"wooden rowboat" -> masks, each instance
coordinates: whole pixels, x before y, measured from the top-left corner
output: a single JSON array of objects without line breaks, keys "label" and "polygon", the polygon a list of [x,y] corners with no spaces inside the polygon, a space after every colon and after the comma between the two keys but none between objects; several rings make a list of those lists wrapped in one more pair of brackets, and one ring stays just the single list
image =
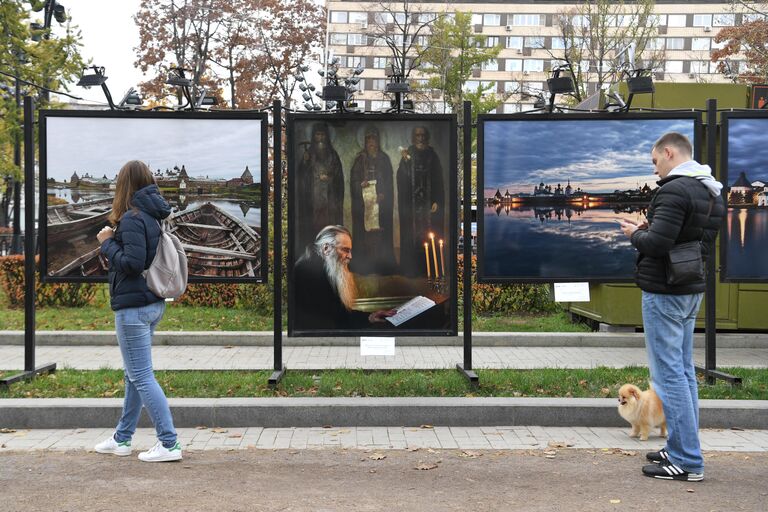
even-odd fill
[{"label": "wooden rowboat", "polygon": [[100,253],[100,247],[98,247],[75,259],[63,267],[57,270],[48,272],[49,276],[105,276],[108,269],[108,263],[106,257]]},{"label": "wooden rowboat", "polygon": [[108,198],[79,204],[70,204],[47,207],[47,236],[48,242],[55,242],[69,240],[78,235],[84,234],[89,228],[105,221],[112,208],[112,199]]},{"label": "wooden rowboat", "polygon": [[187,256],[190,276],[203,276],[232,278],[245,277],[255,277],[260,270],[261,262],[261,236],[252,228],[209,202],[192,209],[178,212],[170,216],[169,223],[171,230],[180,240]]}]

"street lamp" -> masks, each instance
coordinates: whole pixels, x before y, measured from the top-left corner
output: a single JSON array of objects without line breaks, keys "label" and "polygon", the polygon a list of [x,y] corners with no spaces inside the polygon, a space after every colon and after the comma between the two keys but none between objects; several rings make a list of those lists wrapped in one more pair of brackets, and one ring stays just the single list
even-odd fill
[{"label": "street lamp", "polygon": [[104,67],[99,67],[94,65],[89,69],[93,69],[93,74],[83,74],[76,85],[86,88],[94,86],[100,86],[106,97],[111,110],[115,110],[115,106],[110,92],[106,84],[108,77],[104,75],[105,69]]}]

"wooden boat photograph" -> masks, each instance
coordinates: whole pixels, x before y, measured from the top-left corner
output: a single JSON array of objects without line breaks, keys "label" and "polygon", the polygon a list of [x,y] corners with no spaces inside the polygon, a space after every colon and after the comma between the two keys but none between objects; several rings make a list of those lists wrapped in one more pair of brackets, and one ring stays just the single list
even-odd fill
[{"label": "wooden boat photograph", "polygon": [[100,247],[98,247],[76,258],[59,269],[55,270],[49,271],[48,275],[54,277],[71,276],[83,277],[92,276],[100,276],[105,275],[108,269],[108,261],[100,252]]},{"label": "wooden boat photograph", "polygon": [[189,272],[189,276],[199,276],[227,278],[258,277],[261,266],[261,236],[250,226],[211,203],[205,203],[197,207],[172,214],[169,220],[170,230],[179,238],[187,255]]},{"label": "wooden boat photograph", "polygon": [[100,223],[106,223],[106,219],[112,208],[112,198],[108,198],[77,204],[68,204],[47,207],[47,238],[49,243],[69,240]]}]

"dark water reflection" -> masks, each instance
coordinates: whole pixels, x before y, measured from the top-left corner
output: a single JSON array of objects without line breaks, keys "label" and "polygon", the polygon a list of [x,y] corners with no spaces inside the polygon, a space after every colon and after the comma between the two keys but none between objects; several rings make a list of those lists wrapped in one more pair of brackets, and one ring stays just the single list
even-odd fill
[{"label": "dark water reflection", "polygon": [[488,277],[558,279],[629,279],[633,277],[636,252],[620,229],[615,220],[625,218],[637,222],[644,220],[645,206],[633,205],[617,205],[586,209],[567,208],[562,206],[513,208],[500,206],[485,206],[483,239],[484,263],[484,274]]},{"label": "dark water reflection", "polygon": [[727,232],[726,277],[736,279],[757,279],[768,280],[768,208],[729,208],[727,226]]}]

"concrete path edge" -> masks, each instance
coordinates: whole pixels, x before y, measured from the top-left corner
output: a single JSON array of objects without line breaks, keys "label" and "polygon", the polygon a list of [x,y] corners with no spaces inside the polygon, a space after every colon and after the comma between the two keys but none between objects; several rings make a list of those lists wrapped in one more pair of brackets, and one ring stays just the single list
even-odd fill
[{"label": "concrete path edge", "polygon": [[[169,399],[176,426],[184,429],[199,426],[240,427],[258,426],[269,428],[343,426],[418,426],[422,425],[457,426],[476,426],[623,427],[629,425],[618,415],[615,399],[509,398],[442,398],[413,397],[409,398],[263,398]],[[0,427],[20,429],[109,428],[115,426],[121,413],[122,399],[4,399],[0,400]],[[768,429],[768,401],[752,400],[700,400],[700,428]],[[139,427],[151,427],[144,412]]]}]

